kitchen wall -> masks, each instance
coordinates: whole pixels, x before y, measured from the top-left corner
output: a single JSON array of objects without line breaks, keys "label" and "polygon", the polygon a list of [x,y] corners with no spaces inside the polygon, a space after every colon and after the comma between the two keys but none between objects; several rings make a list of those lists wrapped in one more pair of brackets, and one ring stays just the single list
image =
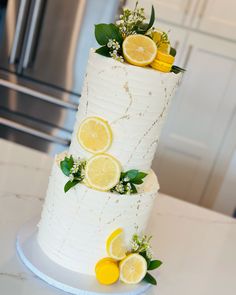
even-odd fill
[{"label": "kitchen wall", "polygon": [[[235,159],[236,139],[235,125],[236,113],[235,87],[236,81],[236,1],[232,0],[162,0],[139,0],[140,6],[144,6],[149,15],[153,4],[157,15],[156,26],[168,32],[173,47],[177,48],[176,64],[187,69],[177,94],[174,100],[166,123],[164,127],[153,167],[158,175],[161,187],[161,191],[174,196],[218,211],[227,214],[232,215],[236,207],[236,182],[235,177],[236,163]],[[130,0],[125,3],[130,7],[134,6],[136,0]]]}]

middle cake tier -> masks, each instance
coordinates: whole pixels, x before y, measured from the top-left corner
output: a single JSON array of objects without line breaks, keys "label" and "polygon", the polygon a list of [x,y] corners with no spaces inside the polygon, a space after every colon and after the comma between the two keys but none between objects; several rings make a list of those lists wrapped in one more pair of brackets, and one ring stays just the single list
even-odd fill
[{"label": "middle cake tier", "polygon": [[129,64],[117,62],[113,59],[102,56],[91,50],[88,62],[87,71],[73,135],[69,153],[75,155],[85,158],[91,157],[91,154],[85,151],[78,141],[77,133],[82,121],[88,117],[95,116],[99,117],[108,122],[113,133],[113,140],[108,152],[116,158],[121,164],[124,171],[131,169],[138,169],[142,171],[149,171],[159,139],[161,128],[167,113],[170,102],[181,76],[170,73],[162,73],[149,68],[136,67]]}]

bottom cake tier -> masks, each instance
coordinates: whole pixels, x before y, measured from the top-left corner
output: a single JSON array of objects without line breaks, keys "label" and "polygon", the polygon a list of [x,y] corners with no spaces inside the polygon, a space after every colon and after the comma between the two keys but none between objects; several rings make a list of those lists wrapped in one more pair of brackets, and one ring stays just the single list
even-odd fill
[{"label": "bottom cake tier", "polygon": [[125,233],[125,238],[128,244],[134,233],[144,232],[147,225],[148,221],[159,186],[155,173],[151,170],[144,182],[140,187],[137,194],[127,195],[122,195],[115,193],[97,191],[89,188],[82,184],[78,184],[66,193],[64,193],[64,185],[67,181],[66,177],[61,171],[55,160],[52,170],[50,178],[45,202],[40,222],[37,240],[44,253],[52,260],[58,264],[73,271],[87,274],[94,275],[94,267],[98,260],[107,256],[106,249],[106,242],[107,238],[112,232],[118,228],[123,228]]}]

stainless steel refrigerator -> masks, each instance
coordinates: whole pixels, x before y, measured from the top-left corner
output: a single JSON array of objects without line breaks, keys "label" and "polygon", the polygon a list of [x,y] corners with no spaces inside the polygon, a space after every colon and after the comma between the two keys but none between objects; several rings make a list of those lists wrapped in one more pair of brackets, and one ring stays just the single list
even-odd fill
[{"label": "stainless steel refrigerator", "polygon": [[88,56],[89,48],[96,46],[94,35],[94,24],[104,22],[112,22],[121,4],[119,0],[0,0],[0,137],[52,154],[65,150],[68,145],[75,119],[75,115],[78,105]]}]

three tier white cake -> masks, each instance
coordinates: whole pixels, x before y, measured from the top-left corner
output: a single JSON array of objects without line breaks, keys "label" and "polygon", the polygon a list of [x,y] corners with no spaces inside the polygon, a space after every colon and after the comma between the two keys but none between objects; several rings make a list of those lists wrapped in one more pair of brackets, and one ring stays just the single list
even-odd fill
[{"label": "three tier white cake", "polygon": [[105,192],[93,189],[80,182],[65,194],[63,187],[68,178],[62,172],[56,158],[53,166],[41,219],[39,224],[38,241],[41,248],[50,259],[66,268],[77,272],[94,275],[94,268],[97,261],[106,255],[106,240],[110,233],[117,228],[125,229],[126,240],[129,241],[135,232],[141,232],[145,230],[159,187],[156,174],[150,169],[159,139],[161,128],[167,114],[170,103],[181,78],[181,74],[163,73],[147,67],[138,67],[125,63],[121,63],[113,59],[101,56],[91,49],[88,64],[87,71],[71,144],[67,154],[87,159],[92,156],[89,152],[85,151],[79,142],[77,134],[81,124],[86,118],[96,116],[102,118],[108,122],[112,130],[113,140],[108,153],[119,160],[123,172],[132,169],[138,169],[149,174],[144,179],[144,183],[139,186],[136,194],[128,194],[122,195],[109,191]]}]

